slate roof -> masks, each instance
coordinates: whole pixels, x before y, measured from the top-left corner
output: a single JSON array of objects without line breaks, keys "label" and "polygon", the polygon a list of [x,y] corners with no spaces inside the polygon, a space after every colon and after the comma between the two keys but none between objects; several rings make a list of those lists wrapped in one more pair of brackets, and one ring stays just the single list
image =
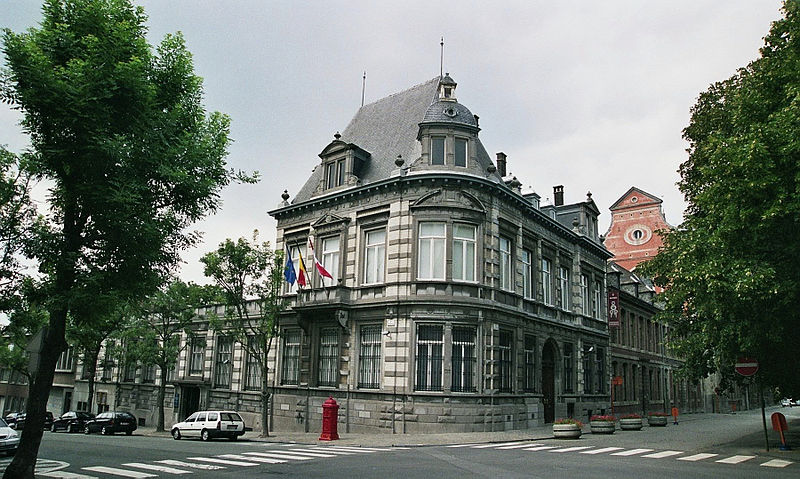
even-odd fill
[{"label": "slate roof", "polygon": [[[467,108],[453,101],[440,101],[437,94],[440,78],[438,76],[428,81],[361,107],[341,134],[341,141],[354,144],[371,154],[359,175],[360,185],[366,185],[388,178],[397,167],[394,162],[398,155],[402,155],[406,166],[410,166],[421,157],[421,145],[417,138],[420,123],[426,120],[426,114],[433,105],[443,103],[458,110],[456,116],[459,123],[477,128],[477,121]],[[310,177],[290,203],[295,204],[311,199],[324,176],[320,161],[314,169]],[[482,145],[478,141],[477,157],[479,166],[484,170],[492,161]],[[444,115],[444,106],[438,110],[449,123],[454,119]]]},{"label": "slate roof", "polygon": [[466,125],[473,127],[478,127],[477,121],[472,113],[463,105],[451,100],[436,100],[426,111],[422,123],[454,123]]}]

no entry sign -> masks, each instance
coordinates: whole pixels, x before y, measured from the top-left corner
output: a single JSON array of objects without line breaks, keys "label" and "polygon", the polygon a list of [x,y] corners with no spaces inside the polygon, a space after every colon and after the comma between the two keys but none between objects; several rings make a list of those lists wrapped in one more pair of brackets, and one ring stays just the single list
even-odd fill
[{"label": "no entry sign", "polygon": [[758,361],[756,359],[745,357],[739,357],[735,365],[735,369],[738,374],[745,376],[752,376],[758,371],[759,367]]}]

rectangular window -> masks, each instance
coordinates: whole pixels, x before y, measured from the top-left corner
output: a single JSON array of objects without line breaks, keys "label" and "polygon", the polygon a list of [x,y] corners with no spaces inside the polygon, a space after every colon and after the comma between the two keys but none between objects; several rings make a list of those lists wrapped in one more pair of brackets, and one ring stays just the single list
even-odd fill
[{"label": "rectangular window", "polygon": [[248,347],[247,358],[245,366],[245,390],[260,390],[262,385],[261,376],[261,365],[259,360],[259,356],[261,353],[261,347],[255,336],[248,336]]},{"label": "rectangular window", "polygon": [[148,365],[144,365],[142,371],[142,383],[151,384],[155,383],[156,373],[156,367],[152,363]]},{"label": "rectangular window", "polygon": [[476,227],[472,225],[458,224],[453,225],[453,281],[475,281],[476,239]]},{"label": "rectangular window", "polygon": [[62,352],[56,365],[55,371],[73,371],[73,347],[69,347],[64,351]]},{"label": "rectangular window", "polygon": [[337,162],[337,184],[338,186],[346,184],[345,183],[345,160],[341,160]]},{"label": "rectangular window", "polygon": [[569,269],[560,265],[559,270],[559,277],[560,297],[561,305],[562,309],[567,310],[571,309],[570,293],[569,280]]},{"label": "rectangular window", "polygon": [[384,279],[386,254],[386,234],[385,230],[373,230],[365,233],[365,263],[364,284],[374,284],[383,283]]},{"label": "rectangular window", "polygon": [[127,357],[125,365],[123,380],[125,382],[134,382],[136,377],[137,364],[135,360],[128,358]]},{"label": "rectangular window", "polygon": [[424,222],[419,224],[418,272],[418,279],[431,280],[445,280],[445,224],[438,222]]},{"label": "rectangular window", "polygon": [[115,346],[114,341],[108,341],[105,346],[104,357],[100,365],[102,369],[101,381],[109,381],[112,379],[113,365],[114,367],[113,354]]},{"label": "rectangular window", "polygon": [[454,160],[455,166],[466,167],[467,165],[467,139],[455,138],[455,156]]},{"label": "rectangular window", "polygon": [[499,240],[500,268],[500,287],[505,290],[509,291],[513,291],[513,273],[511,247],[511,240],[501,236]]},{"label": "rectangular window", "polygon": [[530,300],[533,296],[533,286],[532,263],[532,255],[531,251],[523,249],[521,258],[522,268],[523,292],[523,297]]},{"label": "rectangular window", "polygon": [[498,347],[499,385],[499,392],[512,392],[512,367],[513,363],[512,358],[512,350],[513,332],[506,330],[500,330],[499,335]]},{"label": "rectangular window", "polygon": [[589,279],[587,275],[581,273],[580,280],[581,301],[582,309],[582,314],[588,316],[591,314],[590,305],[589,288],[588,290]]},{"label": "rectangular window", "polygon": [[361,327],[360,334],[359,359],[358,374],[358,388],[375,389],[380,388],[381,354],[381,325],[370,325]]},{"label": "rectangular window", "polygon": [[431,142],[431,165],[445,165],[445,137],[432,137]]},{"label": "rectangular window", "polygon": [[417,332],[416,357],[416,378],[415,389],[419,391],[442,391],[443,353],[443,327],[439,325],[419,325]]},{"label": "rectangular window", "polygon": [[552,270],[551,261],[546,258],[542,258],[541,265],[541,279],[544,305],[553,305],[552,284],[551,278]]},{"label": "rectangular window", "polygon": [[595,358],[596,362],[596,366],[595,367],[597,380],[596,385],[596,392],[600,394],[605,393],[605,385],[606,381],[605,372],[605,352],[603,348],[596,348],[596,354]]},{"label": "rectangular window", "polygon": [[322,266],[331,274],[332,278],[321,278],[323,282],[327,285],[333,286],[337,285],[339,274],[340,250],[340,240],[338,236],[325,238],[322,241],[322,259],[321,257]]},{"label": "rectangular window", "polygon": [[326,189],[328,189],[343,185],[345,182],[345,159],[331,162],[326,164],[325,175]]},{"label": "rectangular window", "polygon": [[[296,276],[298,280],[292,285],[288,285],[288,293],[296,293],[300,287],[299,280],[301,272],[300,269],[300,256],[302,251],[299,246],[292,246],[290,249],[291,258],[293,266]],[[302,256],[303,264],[307,269],[308,265],[308,259],[307,254]],[[304,240],[302,241],[296,242],[300,244],[305,244],[308,242]],[[306,281],[308,281],[308,277],[306,275]]]},{"label": "rectangular window", "polygon": [[594,361],[592,357],[593,348],[588,345],[584,345],[583,348],[582,362],[583,368],[584,393],[591,393],[594,391],[593,376]]},{"label": "rectangular window", "polygon": [[536,392],[536,337],[531,335],[525,335],[524,340],[525,373],[525,379],[524,390],[527,392]]},{"label": "rectangular window", "polygon": [[299,372],[300,350],[301,332],[298,328],[291,330],[285,330],[283,339],[284,343],[282,358],[281,384],[288,385],[295,385],[299,384]]},{"label": "rectangular window", "polygon": [[594,281],[593,302],[593,317],[597,319],[601,319],[602,295],[602,281]]},{"label": "rectangular window", "polygon": [[320,386],[334,387],[338,385],[339,375],[338,367],[339,345],[339,338],[338,329],[334,328],[327,328],[320,331],[318,379],[317,384]]},{"label": "rectangular window", "polygon": [[198,336],[192,336],[191,339],[190,353],[189,370],[189,375],[191,376],[202,375],[203,371],[204,353],[205,345],[203,339]]},{"label": "rectangular window", "polygon": [[563,367],[564,375],[564,391],[569,393],[574,392],[574,373],[573,350],[573,344],[565,344],[563,349],[564,353],[564,369]]},{"label": "rectangular window", "polygon": [[230,388],[231,384],[232,361],[233,343],[232,338],[224,336],[220,336],[217,340],[216,357],[214,380],[215,387],[220,388]]},{"label": "rectangular window", "polygon": [[476,333],[475,328],[467,327],[454,327],[452,331],[452,379],[451,390],[455,392],[473,392],[476,390],[474,382],[476,359],[475,349]]}]

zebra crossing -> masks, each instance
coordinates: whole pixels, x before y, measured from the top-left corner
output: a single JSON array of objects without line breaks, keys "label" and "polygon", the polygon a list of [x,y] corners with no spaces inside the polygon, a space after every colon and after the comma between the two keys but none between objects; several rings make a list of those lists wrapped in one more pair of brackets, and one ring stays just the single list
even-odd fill
[{"label": "zebra crossing", "polygon": [[[750,461],[759,462],[758,455],[735,455],[724,457],[717,453],[700,453],[690,454],[684,451],[671,450],[657,451],[653,449],[639,448],[580,446],[566,446],[554,444],[535,443],[528,441],[516,441],[515,442],[484,444],[478,444],[472,443],[447,445],[446,448],[455,448],[511,450],[563,454],[573,453],[591,455],[605,454],[610,456],[631,457],[640,457],[650,459],[663,459],[670,458],[681,461],[694,462],[712,460],[716,463],[734,465],[746,463]],[[772,459],[759,463],[761,467],[782,468],[792,465],[793,461],[778,459]],[[761,458],[762,461],[767,458]]]},{"label": "zebra crossing", "polygon": [[[67,471],[68,463],[43,460],[37,462],[36,477],[64,479],[101,479],[109,477],[139,479],[188,475],[198,471],[211,471],[236,467],[249,467],[324,459],[361,454],[365,455],[407,448],[399,448],[331,446],[315,446],[303,447],[294,445],[285,448],[243,452],[236,454],[222,454],[210,456],[192,456],[180,459],[167,459],[148,462],[130,462],[117,465],[101,465],[81,467],[79,471]],[[0,463],[0,471],[7,464]]]}]

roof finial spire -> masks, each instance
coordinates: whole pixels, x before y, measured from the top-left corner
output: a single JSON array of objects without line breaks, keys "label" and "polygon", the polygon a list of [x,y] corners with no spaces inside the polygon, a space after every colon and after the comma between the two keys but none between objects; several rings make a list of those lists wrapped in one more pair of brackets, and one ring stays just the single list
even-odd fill
[{"label": "roof finial spire", "polygon": [[366,72],[366,71],[363,72],[362,83],[362,97],[361,106],[364,107],[365,93]]},{"label": "roof finial spire", "polygon": [[441,49],[440,50],[440,79],[443,75],[443,56],[444,46],[443,35],[441,38],[440,45]]}]

